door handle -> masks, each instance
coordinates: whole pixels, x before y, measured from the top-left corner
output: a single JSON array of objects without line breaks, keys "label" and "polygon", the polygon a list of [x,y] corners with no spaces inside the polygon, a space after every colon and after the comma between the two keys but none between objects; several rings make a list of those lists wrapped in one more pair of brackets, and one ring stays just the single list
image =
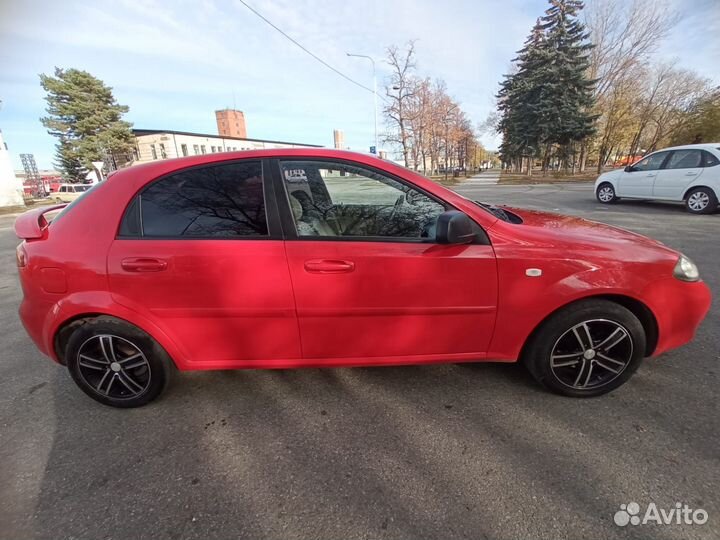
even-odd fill
[{"label": "door handle", "polygon": [[156,272],[165,270],[167,267],[167,262],[163,260],[154,258],[126,258],[121,261],[121,267],[128,272]]},{"label": "door handle", "polygon": [[699,173],[695,172],[688,172],[687,171],[686,176],[695,176]]},{"label": "door handle", "polygon": [[645,176],[652,177],[656,176],[656,174],[654,173],[650,173]]},{"label": "door handle", "polygon": [[340,260],[317,259],[315,260],[309,260],[304,263],[304,267],[307,272],[312,273],[328,274],[347,273],[354,271],[355,266],[352,261]]}]

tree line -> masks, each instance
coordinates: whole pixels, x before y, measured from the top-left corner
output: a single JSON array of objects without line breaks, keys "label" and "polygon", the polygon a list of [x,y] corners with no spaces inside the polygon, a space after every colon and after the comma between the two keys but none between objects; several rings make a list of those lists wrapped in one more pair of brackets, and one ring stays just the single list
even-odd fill
[{"label": "tree line", "polygon": [[440,79],[434,81],[427,77],[421,77],[416,73],[415,42],[409,41],[404,49],[391,45],[386,52],[386,60],[392,71],[384,90],[385,96],[384,114],[388,128],[384,141],[399,148],[405,166],[430,175],[456,168],[473,169],[489,158],[488,154],[478,140],[468,115],[462,110],[461,105],[448,94],[445,82]]},{"label": "tree line", "polygon": [[581,0],[549,0],[550,7],[537,22],[513,62],[511,73],[505,75],[498,93],[498,112],[490,121],[502,136],[501,158],[509,169],[530,174],[538,162],[543,171],[560,168],[574,172],[583,170],[591,162],[599,172],[605,167],[625,164],[647,153],[668,145],[709,142],[720,137],[720,88],[712,86],[710,81],[689,70],[671,64],[654,62],[654,54],[677,20],[662,3],[652,0],[594,0],[586,10]]}]

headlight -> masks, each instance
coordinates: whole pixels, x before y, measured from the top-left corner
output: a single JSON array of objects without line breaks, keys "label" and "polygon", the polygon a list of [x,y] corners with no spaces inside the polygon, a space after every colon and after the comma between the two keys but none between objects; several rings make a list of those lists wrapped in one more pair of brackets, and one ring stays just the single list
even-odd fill
[{"label": "headlight", "polygon": [[675,266],[673,273],[674,277],[683,281],[694,282],[699,280],[699,272],[697,266],[690,259],[683,255],[681,255]]}]

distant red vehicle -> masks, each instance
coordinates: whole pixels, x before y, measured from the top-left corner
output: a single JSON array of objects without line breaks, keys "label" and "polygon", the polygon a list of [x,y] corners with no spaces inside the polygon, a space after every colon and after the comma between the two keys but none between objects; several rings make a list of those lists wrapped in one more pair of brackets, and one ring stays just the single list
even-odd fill
[{"label": "distant red vehicle", "polygon": [[485,205],[467,199],[415,173],[371,156],[324,149],[283,149],[214,154],[158,162],[119,171],[66,207],[48,224],[48,207],[31,211],[16,219],[15,231],[23,240],[16,253],[24,296],[19,315],[38,349],[66,367],[82,390],[101,403],[121,407],[144,405],[161,393],[172,370],[390,365],[477,361],[524,362],[538,382],[561,394],[580,397],[601,395],[625,383],[643,359],[689,342],[710,306],[710,294],[693,263],[683,255],[655,241],[624,230],[573,217]]},{"label": "distant red vehicle", "polygon": [[623,167],[634,163],[642,159],[643,155],[635,155],[637,156],[628,155],[616,160],[614,163],[614,166],[619,167]]}]

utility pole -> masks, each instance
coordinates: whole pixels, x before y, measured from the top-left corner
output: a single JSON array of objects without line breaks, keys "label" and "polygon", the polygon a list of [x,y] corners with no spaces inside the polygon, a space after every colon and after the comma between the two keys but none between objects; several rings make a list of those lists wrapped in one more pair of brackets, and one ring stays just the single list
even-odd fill
[{"label": "utility pole", "polygon": [[373,74],[373,95],[374,117],[374,141],[376,153],[379,151],[378,144],[377,114],[377,87],[376,70],[375,61],[372,57],[365,55],[358,54],[346,53],[350,57],[355,57],[364,58],[370,60],[372,64]]}]

